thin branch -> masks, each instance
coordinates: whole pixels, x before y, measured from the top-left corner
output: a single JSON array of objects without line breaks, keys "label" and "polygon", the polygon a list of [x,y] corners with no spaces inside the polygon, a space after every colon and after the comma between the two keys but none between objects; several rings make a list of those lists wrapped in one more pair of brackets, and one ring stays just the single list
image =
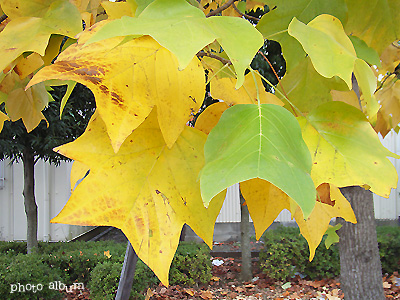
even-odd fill
[{"label": "thin branch", "polygon": [[261,19],[248,15],[243,13],[239,10],[235,4],[236,3],[232,3],[232,6],[236,12],[247,19],[257,22],[261,21],[259,20]]},{"label": "thin branch", "polygon": [[228,1],[223,5],[219,7],[215,10],[212,11],[205,16],[207,17],[216,16],[218,14],[229,7],[230,6],[236,1],[239,1],[237,0],[230,0]]},{"label": "thin branch", "polygon": [[[260,51],[257,52],[262,55],[262,56],[269,65],[278,81],[279,84],[286,99],[289,99],[285,91],[283,86],[282,85],[279,77],[274,68],[270,62],[264,54]],[[297,117],[297,114],[294,108],[291,103],[289,103],[296,117]]]},{"label": "thin branch", "polygon": [[0,15],[0,23],[1,23],[9,17],[5,14],[4,13],[1,17]]},{"label": "thin branch", "polygon": [[225,65],[230,65],[233,63],[229,60],[216,55],[209,53],[201,51],[202,52],[197,53],[197,57],[202,58],[200,57],[204,57],[204,56],[216,59],[223,63]]}]

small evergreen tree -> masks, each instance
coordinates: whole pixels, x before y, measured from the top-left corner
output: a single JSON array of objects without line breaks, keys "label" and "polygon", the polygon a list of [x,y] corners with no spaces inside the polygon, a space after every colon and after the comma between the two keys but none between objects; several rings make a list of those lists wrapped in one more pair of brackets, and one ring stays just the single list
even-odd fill
[{"label": "small evergreen tree", "polygon": [[10,159],[12,163],[22,161],[24,172],[24,188],[23,192],[24,198],[25,211],[27,218],[27,246],[28,254],[32,252],[37,246],[37,206],[35,196],[35,188],[34,167],[37,161],[41,159],[55,165],[69,159],[51,150],[55,147],[75,139],[82,134],[95,108],[94,98],[91,92],[86,87],[78,84],[65,107],[61,119],[60,116],[60,106],[62,97],[65,91],[65,87],[55,87],[51,93],[54,99],[44,110],[43,112],[48,122],[48,126],[44,120],[32,131],[28,133],[22,121],[10,122],[5,122],[3,129],[0,134],[0,160]]}]

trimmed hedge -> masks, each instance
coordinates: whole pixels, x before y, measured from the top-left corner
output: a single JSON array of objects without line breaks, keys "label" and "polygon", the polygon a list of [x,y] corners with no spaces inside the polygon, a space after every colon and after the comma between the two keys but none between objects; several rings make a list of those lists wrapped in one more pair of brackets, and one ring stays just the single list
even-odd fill
[{"label": "trimmed hedge", "polygon": [[[80,283],[90,288],[92,299],[114,299],[125,254],[126,244],[122,244],[111,241],[100,241],[102,242],[40,243],[36,254],[25,255],[27,243],[19,242],[0,242],[0,299],[14,299],[10,296],[11,284],[18,282],[22,284],[39,284],[46,285],[41,294],[28,291],[23,295],[19,294],[15,299],[32,299],[32,295],[36,299],[55,299],[61,295],[57,290],[48,288],[49,283],[56,281],[68,285],[75,283]],[[207,284],[211,278],[211,258],[208,247],[204,244],[182,242],[179,246],[171,266],[170,275],[170,284],[193,285]],[[155,274],[139,259],[136,268],[135,278],[132,290],[132,299],[143,299],[142,294],[150,287],[157,285],[159,281]],[[33,277],[29,274],[34,274],[35,281],[29,281]],[[24,268],[25,264],[30,268]]]},{"label": "trimmed hedge", "polygon": [[[182,285],[195,285],[208,284],[211,278],[211,257],[209,253],[209,248],[204,244],[189,242],[181,242],[176,252],[171,266],[169,279],[171,285],[177,284]],[[122,269],[122,263],[118,262],[114,263],[110,262],[106,262],[96,266],[91,275],[91,280],[89,284],[91,295],[94,300],[109,299],[114,299],[117,291],[120,273]],[[144,299],[143,295],[148,288],[156,286],[159,282],[155,274],[139,259],[136,266],[135,276],[131,294],[131,299]]]},{"label": "trimmed hedge", "polygon": [[[317,249],[313,261],[309,262],[309,250],[307,242],[301,235],[299,229],[295,227],[285,227],[281,226],[276,229],[267,231],[263,236],[266,250],[260,252],[259,261],[261,269],[270,277],[277,280],[286,280],[297,274],[311,279],[332,278],[337,277],[340,273],[340,262],[338,246],[334,244],[327,250],[323,240]],[[400,271],[400,227],[381,226],[377,228],[378,242],[382,266],[382,272],[390,274],[396,271]]]}]

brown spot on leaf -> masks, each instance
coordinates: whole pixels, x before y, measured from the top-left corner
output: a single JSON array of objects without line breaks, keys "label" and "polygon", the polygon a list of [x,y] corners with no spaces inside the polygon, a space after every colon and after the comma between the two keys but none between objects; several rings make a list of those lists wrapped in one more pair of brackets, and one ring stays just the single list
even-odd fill
[{"label": "brown spot on leaf", "polygon": [[108,87],[104,85],[99,85],[99,89],[105,94],[108,94],[109,92]]},{"label": "brown spot on leaf", "polygon": [[122,99],[117,93],[113,92],[111,92],[111,100],[113,103],[113,104],[117,105],[121,108],[125,108],[124,103],[123,97]]},{"label": "brown spot on leaf", "polygon": [[331,198],[330,189],[330,185],[327,183],[323,183],[317,187],[317,201],[328,205],[333,206],[335,205],[335,201],[332,201]]}]

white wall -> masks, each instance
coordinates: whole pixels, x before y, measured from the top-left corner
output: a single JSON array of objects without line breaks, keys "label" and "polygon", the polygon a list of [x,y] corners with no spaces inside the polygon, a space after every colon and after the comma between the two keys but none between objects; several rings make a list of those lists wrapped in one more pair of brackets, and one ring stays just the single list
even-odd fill
[{"label": "white wall", "polygon": [[[36,199],[39,209],[38,240],[53,241],[68,240],[86,231],[92,227],[85,227],[61,224],[49,224],[50,219],[56,216],[65,204],[70,196],[70,172],[72,163],[62,163],[59,168],[40,161],[35,165],[36,188]],[[26,240],[26,219],[22,194],[23,188],[23,172],[22,163],[10,165],[8,161],[0,162],[0,240]],[[374,201],[375,215],[377,219],[397,219],[400,215],[400,187],[393,190],[388,199],[374,195]],[[226,198],[217,222],[221,223],[240,222],[240,207],[238,183],[228,189]],[[382,142],[389,150],[400,155],[400,138],[397,134],[390,132]],[[280,214],[276,220],[282,222],[291,222],[291,216],[289,211],[285,210]],[[400,160],[390,159],[398,171],[400,171]],[[379,174],[380,177],[386,174]]]},{"label": "white wall", "polygon": [[[399,218],[400,214],[400,182],[398,182],[397,188],[392,190],[389,198],[385,198],[375,195],[374,196],[374,206],[375,214],[376,218],[380,219],[384,219],[393,220]],[[381,139],[382,144],[392,152],[400,155],[400,136],[392,131],[384,138],[386,139]],[[400,173],[400,159],[389,158],[396,168],[399,175]],[[377,174],[377,176],[385,177],[385,174]]]},{"label": "white wall", "polygon": [[[38,161],[35,166],[35,194],[38,207],[38,239],[46,241],[57,241],[70,239],[92,227],[85,227],[62,224],[51,224],[50,219],[56,216],[61,210],[67,201],[70,195],[70,172],[72,163],[62,163],[58,168],[42,161]],[[0,163],[0,177],[5,179],[0,179],[0,240],[26,240],[26,217],[24,208],[23,187],[23,168],[21,163],[11,165],[8,160]],[[3,187],[1,183],[4,183]]]}]

